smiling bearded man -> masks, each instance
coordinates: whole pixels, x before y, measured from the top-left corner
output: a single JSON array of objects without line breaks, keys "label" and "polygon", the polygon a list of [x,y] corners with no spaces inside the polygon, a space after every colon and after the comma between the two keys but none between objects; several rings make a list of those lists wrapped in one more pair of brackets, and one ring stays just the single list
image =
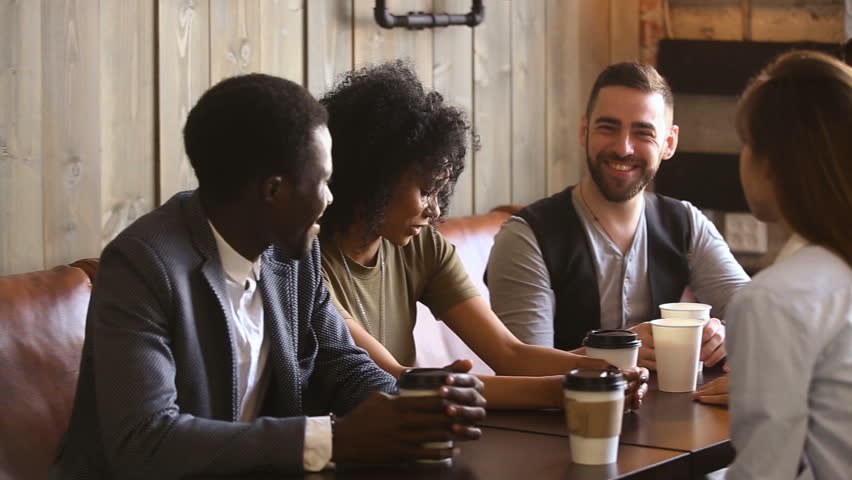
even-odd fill
[{"label": "smiling bearded man", "polygon": [[[578,348],[589,329],[635,329],[643,342],[638,363],[653,369],[656,365],[649,321],[660,317],[659,304],[678,301],[687,287],[702,301],[712,305],[714,314],[721,317],[732,294],[749,280],[714,225],[692,204],[644,191],[663,161],[675,155],[680,128],[673,124],[673,97],[667,82],[651,67],[631,62],[609,66],[597,78],[581,121],[580,140],[585,147],[588,171],[579,184],[532,204],[506,222],[496,237],[488,264],[487,279],[494,311],[518,338],[528,343],[570,350]],[[725,358],[725,327],[714,317],[705,326],[701,359],[710,367]]]}]

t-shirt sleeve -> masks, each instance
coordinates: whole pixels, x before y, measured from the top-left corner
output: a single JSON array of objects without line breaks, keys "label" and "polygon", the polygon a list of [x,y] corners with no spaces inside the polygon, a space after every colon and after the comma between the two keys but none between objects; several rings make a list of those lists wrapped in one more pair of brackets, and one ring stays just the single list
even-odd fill
[{"label": "t-shirt sleeve", "polygon": [[423,252],[423,264],[426,281],[419,301],[428,306],[436,318],[454,306],[464,301],[481,294],[471,280],[456,251],[456,247],[434,229],[430,228],[424,233]]}]

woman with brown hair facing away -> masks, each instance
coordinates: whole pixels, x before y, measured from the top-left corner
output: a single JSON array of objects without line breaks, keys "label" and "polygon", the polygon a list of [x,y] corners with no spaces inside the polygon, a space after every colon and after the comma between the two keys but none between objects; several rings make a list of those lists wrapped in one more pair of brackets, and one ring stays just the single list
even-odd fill
[{"label": "woman with brown hair facing away", "polygon": [[852,270],[852,68],[821,53],[801,51],[784,54],[766,68],[746,90],[738,108],[737,124],[744,146],[740,159],[741,179],[750,209],[758,219],[782,223],[792,235],[774,264],[754,277],[751,283],[737,293],[728,308],[728,353],[732,440],[738,456],[726,474],[728,479],[781,478],[848,479],[852,468]]},{"label": "woman with brown hair facing away", "polygon": [[[432,227],[445,214],[455,182],[463,169],[470,129],[463,112],[446,104],[439,93],[425,90],[410,67],[399,61],[364,68],[349,73],[320,102],[329,110],[329,127],[332,137],[333,173],[330,186],[335,200],[323,216],[321,237],[323,272],[336,305],[349,325],[353,338],[384,370],[398,376],[415,358],[413,334],[417,301],[425,304],[498,374],[526,377],[483,377],[489,408],[562,407],[562,373],[578,367],[606,368],[607,362],[549,348],[525,345],[507,330],[472,284],[452,245]],[[629,381],[627,407],[638,408],[646,388],[647,370],[637,368],[623,372]],[[468,369],[466,362],[455,363],[453,368]]]}]

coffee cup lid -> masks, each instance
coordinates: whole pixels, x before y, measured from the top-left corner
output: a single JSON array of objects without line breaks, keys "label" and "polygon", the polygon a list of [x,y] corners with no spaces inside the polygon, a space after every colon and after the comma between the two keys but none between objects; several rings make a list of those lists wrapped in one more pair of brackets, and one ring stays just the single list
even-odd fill
[{"label": "coffee cup lid", "polygon": [[638,338],[636,333],[630,330],[616,329],[597,329],[589,331],[583,342],[583,346],[604,349],[616,349],[640,347],[643,343]]},{"label": "coffee cup lid", "polygon": [[566,374],[563,385],[564,389],[575,391],[616,391],[625,389],[626,383],[621,372],[614,369],[574,369]]},{"label": "coffee cup lid", "polygon": [[452,373],[444,369],[436,368],[411,368],[403,371],[399,381],[399,388],[414,390],[432,389],[436,389],[446,384],[446,378]]}]

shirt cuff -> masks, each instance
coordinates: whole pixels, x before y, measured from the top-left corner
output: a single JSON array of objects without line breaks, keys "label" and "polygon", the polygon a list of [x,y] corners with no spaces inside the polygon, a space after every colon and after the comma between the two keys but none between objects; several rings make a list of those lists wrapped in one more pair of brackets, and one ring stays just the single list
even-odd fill
[{"label": "shirt cuff", "polygon": [[314,472],[320,471],[327,467],[331,466],[332,450],[332,435],[330,419],[328,416],[318,416],[316,417],[307,417],[306,420],[304,445],[303,460],[303,467],[305,471]]}]

